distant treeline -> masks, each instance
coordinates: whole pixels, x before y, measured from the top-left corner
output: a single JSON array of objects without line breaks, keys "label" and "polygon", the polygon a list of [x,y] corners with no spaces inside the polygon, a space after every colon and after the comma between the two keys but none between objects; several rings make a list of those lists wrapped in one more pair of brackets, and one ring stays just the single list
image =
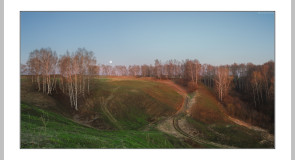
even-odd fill
[{"label": "distant treeline", "polygon": [[[243,64],[238,64],[215,66],[208,64],[202,64],[196,59],[192,60],[188,59],[180,61],[175,59],[164,62],[156,59],[153,65],[131,65],[127,66],[121,65],[114,66],[108,65],[98,65],[92,51],[80,48],[76,51],[72,53],[67,53],[59,57],[49,48],[32,51],[26,65],[21,64],[21,75],[31,75],[32,81],[38,90],[51,95],[57,88],[65,94],[69,96],[71,105],[78,111],[78,99],[89,93],[89,88],[90,82],[93,77],[98,75],[111,76],[124,76],[147,77],[153,77],[157,79],[170,79],[186,87],[192,91],[198,89],[198,83],[201,82],[208,87],[213,89],[216,93],[217,97],[222,104],[230,92],[235,92],[240,94],[244,101],[248,103],[248,109],[266,113],[273,121],[274,109],[274,62],[270,61],[260,65],[255,65],[251,63]],[[230,113],[239,116],[238,111],[230,111]]]}]

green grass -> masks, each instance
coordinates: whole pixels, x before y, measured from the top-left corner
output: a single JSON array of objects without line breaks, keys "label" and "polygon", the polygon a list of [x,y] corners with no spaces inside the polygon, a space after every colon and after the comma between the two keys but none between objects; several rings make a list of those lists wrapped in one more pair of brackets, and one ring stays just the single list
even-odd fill
[{"label": "green grass", "polygon": [[[164,84],[150,80],[136,79],[122,79],[107,77],[101,77],[101,78],[91,80],[91,95],[86,98],[83,102],[79,100],[79,109],[83,115],[83,117],[89,117],[94,114],[98,114],[102,122],[98,125],[104,125],[100,128],[108,128],[119,129],[119,128],[135,130],[143,128],[149,123],[163,117],[171,115],[176,112],[181,103],[183,98],[172,88]],[[31,78],[21,78],[21,102],[25,104],[29,104],[52,111],[56,113],[60,113],[67,117],[72,117],[73,110],[69,105],[69,97],[58,94],[55,96],[49,96],[36,91],[32,85]],[[114,124],[106,114],[102,112],[101,104],[99,98],[103,97],[106,99],[113,94],[113,98],[107,103],[107,109],[117,121],[118,123]]]},{"label": "green grass", "polygon": [[[31,86],[30,79],[22,79],[21,94],[21,148],[191,148],[192,146],[174,137],[170,136],[151,127],[149,131],[143,131],[147,124],[175,113],[182,102],[182,96],[177,93],[174,89],[170,87],[155,81],[139,79],[117,80],[106,77],[95,79],[91,82],[91,95],[87,97],[79,108],[81,117],[90,117],[94,114],[99,116],[99,122],[94,125],[97,128],[91,128],[77,123],[71,120],[72,114],[72,108],[65,106],[65,99],[45,95],[35,91]],[[263,139],[261,134],[241,126],[236,125],[228,121],[225,115],[220,109],[220,105],[212,91],[200,83],[198,96],[196,102],[192,109],[192,118],[187,117],[187,120],[199,133],[200,138],[217,143],[244,148],[273,148],[273,144],[269,144],[269,142],[260,143]],[[105,100],[109,98],[106,107],[107,111],[111,114],[111,117],[105,113],[99,100],[102,96]],[[188,98],[193,98],[195,93],[190,93]],[[214,146],[204,146],[209,148]]]},{"label": "green grass", "polygon": [[197,121],[189,117],[187,117],[188,122],[197,129],[200,133],[200,135],[203,139],[217,143],[242,148],[271,148],[275,147],[272,144],[268,143],[260,143],[263,139],[262,135],[260,133],[235,124],[228,124],[218,123],[211,125]]},{"label": "green grass", "polygon": [[[173,114],[176,110],[177,105],[182,102],[182,97],[173,89],[157,82],[140,80],[126,80],[114,81],[112,78],[105,77],[92,80],[91,90],[91,94],[85,101],[86,103],[79,106],[82,116],[90,116],[95,112],[99,117],[100,122],[94,126],[103,129],[100,130],[83,126],[74,122],[70,118],[72,113],[67,113],[71,108],[64,106],[67,104],[66,99],[59,98],[48,96],[36,91],[32,86],[30,79],[25,78],[21,80],[22,84],[21,91],[22,91],[21,120],[21,147],[24,148],[186,148],[191,146],[177,139],[166,134],[151,128],[151,131],[140,131],[151,121],[158,119],[160,117]],[[107,103],[107,109],[117,121],[114,123],[103,111],[99,100],[100,96],[106,99],[111,95],[114,97]],[[45,121],[45,125],[42,121],[42,116]]]},{"label": "green grass", "polygon": [[114,96],[108,101],[107,106],[108,110],[117,121],[118,124],[114,124],[113,126],[120,125],[123,129],[127,129],[136,130],[141,128],[151,122],[161,117],[171,115],[175,113],[182,102],[182,96],[177,93],[174,89],[158,82],[141,80],[125,80],[113,81],[110,79],[102,78],[104,79],[96,79],[92,88],[94,94],[86,101],[90,101],[93,103],[92,108],[88,108],[89,111],[97,111],[97,113],[101,113],[101,104],[99,100],[100,97],[104,97],[105,100],[112,95]]},{"label": "green grass", "polygon": [[[185,148],[190,147],[189,145],[161,132],[155,130],[151,131],[121,130],[119,131],[105,131],[87,127],[76,123],[58,114],[29,105],[21,104],[21,148]],[[42,117],[45,119],[46,127],[42,121]]]},{"label": "green grass", "polygon": [[[30,77],[22,77],[21,82],[21,103],[28,104],[42,108],[45,108],[54,112],[59,113],[67,117],[71,117],[71,113],[69,110],[70,107],[66,105],[69,98],[65,96],[61,96],[61,94],[57,94],[56,96],[46,95],[48,94],[43,94],[42,91],[38,92],[36,86],[34,86],[33,87],[32,82]],[[56,97],[60,97],[59,99]]]}]

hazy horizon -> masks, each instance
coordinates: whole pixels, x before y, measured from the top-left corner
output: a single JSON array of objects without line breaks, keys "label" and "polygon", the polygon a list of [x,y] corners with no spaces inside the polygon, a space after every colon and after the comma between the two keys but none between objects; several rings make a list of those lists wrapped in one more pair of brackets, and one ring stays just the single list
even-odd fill
[{"label": "hazy horizon", "polygon": [[73,53],[78,48],[85,48],[90,51],[93,51],[98,64],[108,64],[111,60],[113,65],[154,64],[154,60],[158,59],[164,62],[170,59],[184,60],[187,59],[197,59],[202,63],[217,65],[239,63],[245,63],[262,64],[270,60],[274,60],[274,12],[21,12],[21,63],[25,64],[32,50],[49,47],[59,55],[65,54],[67,50]]}]

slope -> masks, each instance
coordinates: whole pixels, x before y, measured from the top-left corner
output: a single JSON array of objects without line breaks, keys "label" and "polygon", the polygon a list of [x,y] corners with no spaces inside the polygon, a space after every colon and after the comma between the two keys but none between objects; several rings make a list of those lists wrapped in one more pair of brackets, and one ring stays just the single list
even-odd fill
[{"label": "slope", "polygon": [[186,148],[190,146],[179,141],[175,138],[158,131],[136,131],[132,130],[116,131],[109,131],[101,130],[81,125],[59,114],[49,111],[44,110],[34,106],[23,104],[21,106],[21,148]]},{"label": "slope", "polygon": [[221,144],[243,148],[274,148],[274,139],[270,137],[266,137],[265,130],[252,129],[256,127],[250,127],[245,126],[245,123],[241,121],[228,116],[224,111],[222,106],[215,97],[214,93],[208,88],[201,83],[197,91],[199,96],[196,97],[196,102],[193,106],[189,111],[190,116],[188,116],[184,119],[180,120],[183,126],[187,126],[186,129],[189,133],[193,135],[209,141],[215,142]]},{"label": "slope", "polygon": [[104,78],[96,79],[92,88],[92,95],[85,100],[85,105],[81,106],[81,110],[79,114],[79,119],[89,124],[95,123],[96,118],[101,117],[107,121],[108,120],[113,125],[113,129],[126,129],[137,130],[142,128],[150,123],[171,115],[175,113],[182,102],[183,98],[175,89],[170,87],[166,84],[152,80],[137,78],[115,78],[110,77]]}]

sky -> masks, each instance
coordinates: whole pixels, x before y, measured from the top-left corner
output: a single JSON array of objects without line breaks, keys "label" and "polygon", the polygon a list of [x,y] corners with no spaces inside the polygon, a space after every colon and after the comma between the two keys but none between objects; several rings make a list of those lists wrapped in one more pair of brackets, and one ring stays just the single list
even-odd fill
[{"label": "sky", "polygon": [[216,65],[251,62],[255,64],[262,64],[270,60],[274,60],[274,12],[21,12],[21,63],[25,64],[29,57],[30,52],[36,49],[47,48],[49,47],[59,55],[63,55],[67,51],[74,52],[79,48],[85,48],[90,51],[93,51],[98,64],[108,64],[111,60],[113,65],[154,64],[154,60],[158,59],[164,62],[170,59],[184,60],[187,59],[197,59],[202,63]]}]

